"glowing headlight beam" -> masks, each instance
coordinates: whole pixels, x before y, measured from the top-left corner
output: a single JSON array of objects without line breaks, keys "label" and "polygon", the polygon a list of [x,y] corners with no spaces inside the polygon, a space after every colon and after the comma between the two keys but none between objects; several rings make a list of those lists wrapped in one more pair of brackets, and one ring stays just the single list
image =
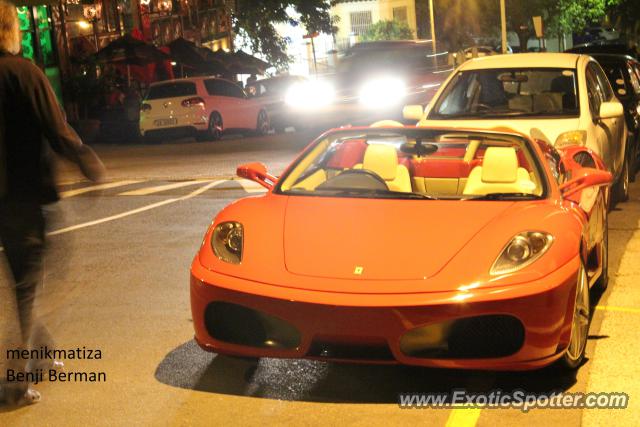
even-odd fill
[{"label": "glowing headlight beam", "polygon": [[359,94],[360,102],[367,107],[376,108],[381,108],[390,107],[401,103],[407,93],[407,89],[405,83],[401,79],[390,77],[384,77],[371,80],[365,83],[362,87]]},{"label": "glowing headlight beam", "polygon": [[318,81],[310,81],[312,82],[298,83],[291,86],[288,90],[285,96],[285,103],[291,107],[302,108],[315,108],[325,106],[331,104],[335,99],[335,91],[332,85],[326,82]]}]

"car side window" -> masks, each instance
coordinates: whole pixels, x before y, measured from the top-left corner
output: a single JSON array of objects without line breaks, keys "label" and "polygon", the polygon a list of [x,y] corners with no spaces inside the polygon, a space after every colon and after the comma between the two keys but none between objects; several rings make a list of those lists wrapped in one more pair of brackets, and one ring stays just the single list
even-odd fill
[{"label": "car side window", "polygon": [[635,93],[639,95],[640,95],[640,80],[639,76],[640,74],[640,70],[635,67],[637,66],[630,66],[628,70],[630,78],[631,84]]},{"label": "car side window", "polygon": [[245,98],[245,94],[243,90],[241,88],[234,84],[229,82],[221,81],[220,82],[224,87],[225,96],[239,98]]},{"label": "car side window", "polygon": [[225,96],[223,92],[223,87],[219,84],[220,82],[219,80],[211,79],[207,80],[206,79],[204,83],[208,94],[211,96]]},{"label": "car side window", "polygon": [[605,74],[601,67],[595,63],[591,62],[589,65],[592,69],[597,79],[599,89],[601,93],[602,102],[612,101],[614,95],[613,91]]},{"label": "car side window", "polygon": [[587,95],[588,95],[589,107],[592,117],[598,117],[600,105],[602,102],[600,91],[598,89],[597,79],[593,72],[589,66],[586,71]]}]

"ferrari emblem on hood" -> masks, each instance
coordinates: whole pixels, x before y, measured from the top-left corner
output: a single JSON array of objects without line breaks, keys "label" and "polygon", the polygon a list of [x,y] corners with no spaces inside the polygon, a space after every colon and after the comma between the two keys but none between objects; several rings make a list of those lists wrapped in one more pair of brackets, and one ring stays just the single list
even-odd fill
[{"label": "ferrari emblem on hood", "polygon": [[363,267],[359,266],[356,266],[354,270],[354,274],[357,275],[362,275],[363,271]]}]

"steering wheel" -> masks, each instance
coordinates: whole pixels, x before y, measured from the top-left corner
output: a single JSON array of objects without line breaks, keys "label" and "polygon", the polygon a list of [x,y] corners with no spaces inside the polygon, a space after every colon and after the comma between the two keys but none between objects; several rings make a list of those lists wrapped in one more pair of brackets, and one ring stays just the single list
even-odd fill
[{"label": "steering wheel", "polygon": [[351,189],[358,190],[387,190],[389,189],[383,178],[373,171],[364,169],[349,169],[329,179],[317,187],[316,190],[331,190],[335,189],[342,190],[347,190]]}]

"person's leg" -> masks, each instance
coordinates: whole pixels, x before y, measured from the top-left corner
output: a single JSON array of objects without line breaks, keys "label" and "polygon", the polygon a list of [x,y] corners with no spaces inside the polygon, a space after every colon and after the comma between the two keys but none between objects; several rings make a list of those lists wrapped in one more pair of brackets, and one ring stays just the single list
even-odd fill
[{"label": "person's leg", "polygon": [[[37,288],[42,278],[42,264],[45,246],[44,232],[45,228],[44,219],[40,205],[33,203],[3,203],[0,207],[0,238],[4,247],[4,251],[14,280],[14,289],[20,326],[21,345],[22,349],[28,349],[34,325],[33,307]],[[37,392],[29,390],[29,383],[25,381],[17,381],[10,383],[5,382],[4,398],[10,403],[22,402],[31,403],[39,399]],[[16,372],[26,372],[26,359],[8,360],[12,370]]]}]

